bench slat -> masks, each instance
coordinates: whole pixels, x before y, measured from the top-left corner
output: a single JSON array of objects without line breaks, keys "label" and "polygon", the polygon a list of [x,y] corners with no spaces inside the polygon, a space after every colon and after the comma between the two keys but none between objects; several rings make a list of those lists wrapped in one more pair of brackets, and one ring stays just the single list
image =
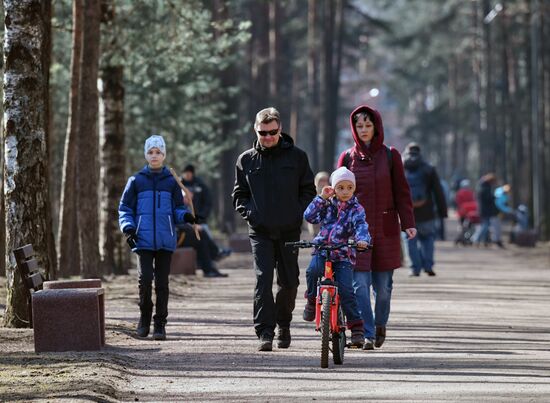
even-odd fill
[{"label": "bench slat", "polygon": [[21,272],[26,275],[28,276],[37,271],[38,269],[38,263],[36,259],[33,259],[26,261],[19,264]]}]

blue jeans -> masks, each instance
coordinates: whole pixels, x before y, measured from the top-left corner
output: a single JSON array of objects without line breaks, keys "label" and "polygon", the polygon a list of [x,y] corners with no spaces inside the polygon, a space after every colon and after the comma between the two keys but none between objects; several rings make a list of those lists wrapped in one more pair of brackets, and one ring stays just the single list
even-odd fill
[{"label": "blue jeans", "polygon": [[433,220],[423,222],[417,222],[416,226],[417,230],[417,235],[414,239],[407,239],[409,255],[411,262],[411,266],[413,274],[419,274],[423,268],[427,272],[431,272],[434,264],[434,253],[435,231],[435,226]]},{"label": "blue jeans", "polygon": [[482,217],[480,225],[477,227],[475,232],[473,236],[473,242],[476,243],[484,242],[488,242],[489,238],[489,232],[490,228],[491,218],[486,217]]},{"label": "blue jeans", "polygon": [[[365,338],[371,339],[375,339],[375,326],[386,326],[390,312],[391,298],[393,282],[393,270],[388,271],[372,272],[354,271],[353,276],[353,285],[360,313],[364,323]],[[375,303],[374,316],[371,304],[371,299],[370,295],[371,285],[375,299]]]},{"label": "blue jeans", "polygon": [[[350,262],[346,261],[340,261],[332,263],[335,281],[337,282],[338,290],[342,307],[348,323],[348,325],[353,325],[354,322],[361,321],[361,318],[353,288],[353,268]],[[313,256],[309,266],[306,271],[307,291],[307,297],[310,301],[316,298],[318,279],[322,277],[324,273],[324,268],[325,260],[324,256],[317,254]]]}]

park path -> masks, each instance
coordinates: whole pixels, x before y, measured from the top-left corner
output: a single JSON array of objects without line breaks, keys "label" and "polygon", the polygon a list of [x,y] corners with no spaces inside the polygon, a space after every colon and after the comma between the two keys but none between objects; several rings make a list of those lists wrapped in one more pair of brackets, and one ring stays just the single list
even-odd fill
[{"label": "park path", "polygon": [[[161,342],[116,338],[109,348],[124,358],[127,383],[120,384],[119,398],[143,401],[286,401],[354,399],[397,400],[465,400],[469,401],[492,400],[550,401],[550,257],[547,251],[512,248],[503,251],[494,249],[456,248],[448,241],[437,245],[437,277],[410,278],[406,269],[397,270],[394,280],[394,296],[387,340],[383,348],[368,352],[347,350],[344,365],[327,369],[319,368],[319,338],[310,324],[301,321],[302,299],[298,298],[292,329],[291,349],[258,352],[251,322],[254,275],[249,254],[235,254],[221,265],[231,276],[225,279],[174,278],[171,283],[170,312],[167,341]],[[115,311],[111,300],[108,316],[112,323],[138,316],[132,298],[123,298]],[[298,294],[303,295],[304,274],[308,259],[307,252],[300,255],[302,284]]]}]

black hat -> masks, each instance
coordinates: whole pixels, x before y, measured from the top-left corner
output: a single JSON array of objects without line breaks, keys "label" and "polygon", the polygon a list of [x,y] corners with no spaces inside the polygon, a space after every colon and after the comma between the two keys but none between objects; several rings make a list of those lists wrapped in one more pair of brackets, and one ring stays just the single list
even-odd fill
[{"label": "black hat", "polygon": [[191,164],[189,164],[184,167],[183,172],[190,172],[194,174],[195,172],[195,167]]}]

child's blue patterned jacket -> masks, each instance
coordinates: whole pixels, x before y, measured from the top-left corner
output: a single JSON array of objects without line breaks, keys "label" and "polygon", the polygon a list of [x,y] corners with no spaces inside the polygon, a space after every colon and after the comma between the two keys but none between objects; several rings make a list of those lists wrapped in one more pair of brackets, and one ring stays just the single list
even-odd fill
[{"label": "child's blue patterned jacket", "polygon": [[[304,213],[304,217],[307,222],[314,224],[320,224],[320,229],[319,234],[313,239],[313,243],[338,244],[347,242],[350,237],[356,241],[365,241],[371,244],[371,238],[365,218],[365,211],[354,195],[348,202],[339,201],[334,197],[326,200],[317,195],[309,205]],[[343,248],[331,252],[330,256],[332,261],[350,261],[354,266],[356,253],[354,249],[348,248]]]}]

